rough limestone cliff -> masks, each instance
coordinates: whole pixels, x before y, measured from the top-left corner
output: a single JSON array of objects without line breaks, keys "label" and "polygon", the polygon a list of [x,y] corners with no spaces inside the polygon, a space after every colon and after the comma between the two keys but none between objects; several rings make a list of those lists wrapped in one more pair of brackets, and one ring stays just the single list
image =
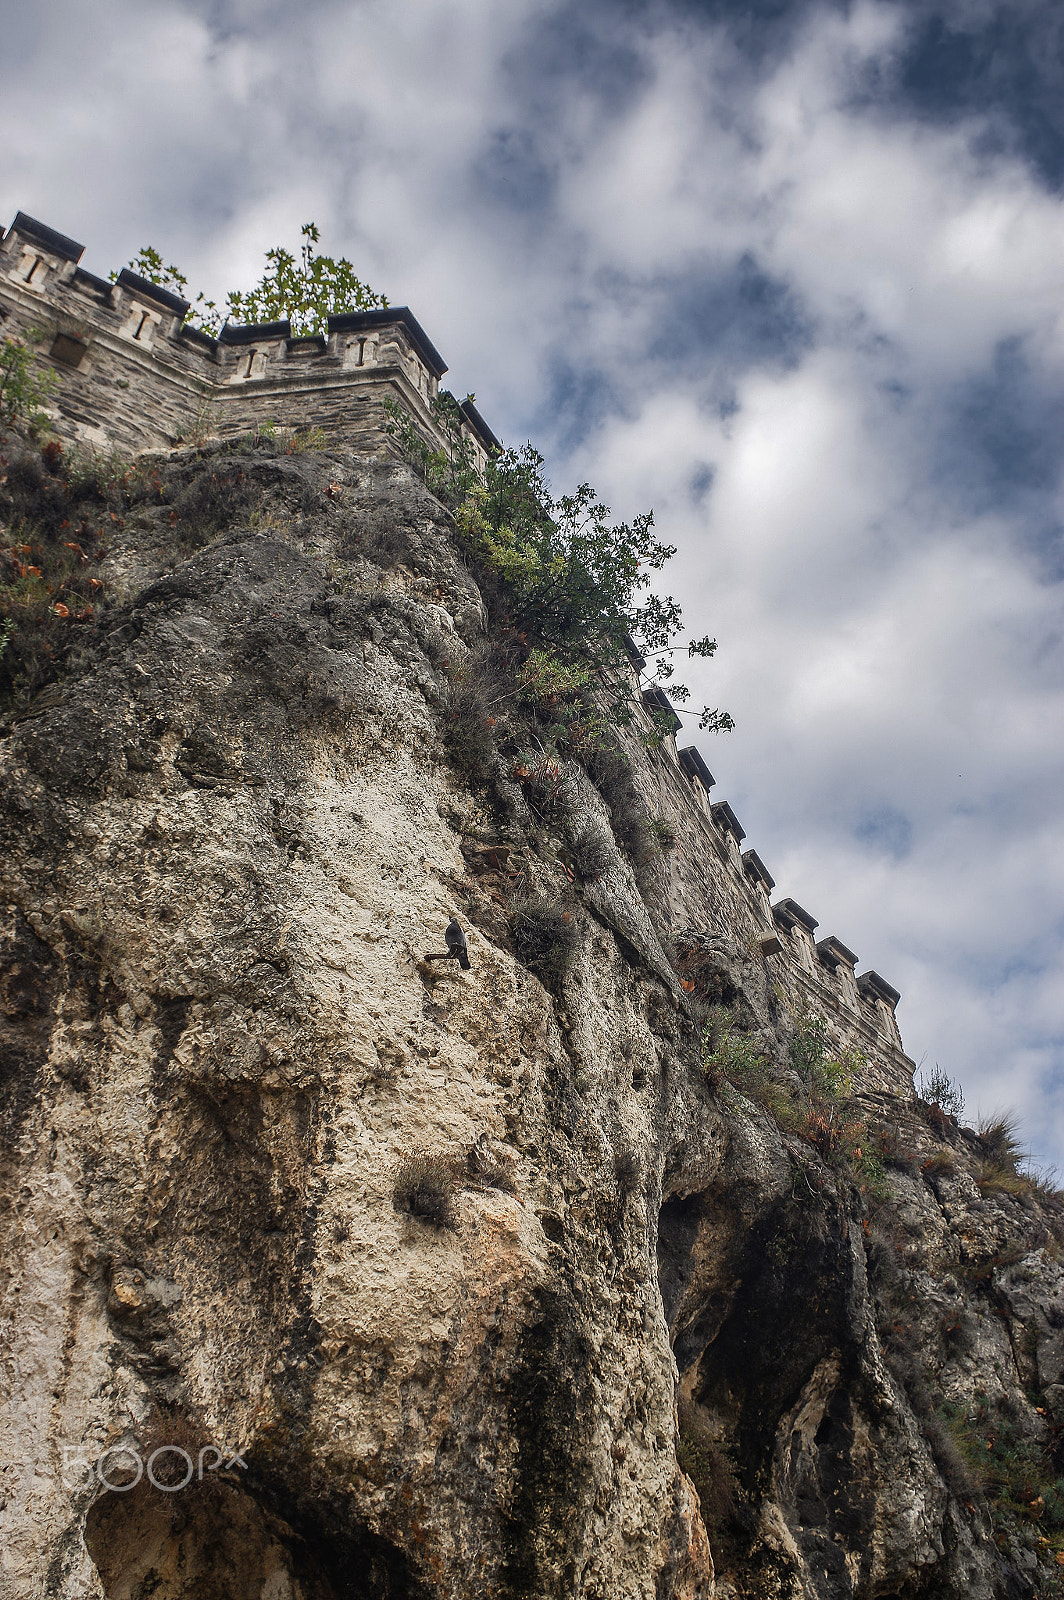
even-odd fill
[{"label": "rough limestone cliff", "polygon": [[[839,1157],[830,1132],[778,1118],[724,1069],[706,1071],[705,1022],[750,1041],[792,1090],[796,1017],[767,953],[699,904],[692,811],[670,813],[678,851],[635,859],[618,791],[574,764],[539,796],[491,732],[462,757],[460,686],[485,658],[485,609],[446,512],[401,464],[343,453],[284,455],[268,439],[159,457],[107,482],[7,439],[0,446],[2,544],[34,524],[89,560],[105,604],[80,619],[44,616],[0,725],[0,1131],[3,1420],[0,1583],[4,1597],[239,1600],[726,1599],[985,1600],[1051,1594],[1062,1518],[1054,1482],[1064,1404],[1064,1284],[1059,1206],[939,1108],[868,1077],[844,1113],[880,1155]],[[661,796],[660,755],[629,739],[635,792]],[[454,911],[467,929],[471,967],[430,960]]]}]

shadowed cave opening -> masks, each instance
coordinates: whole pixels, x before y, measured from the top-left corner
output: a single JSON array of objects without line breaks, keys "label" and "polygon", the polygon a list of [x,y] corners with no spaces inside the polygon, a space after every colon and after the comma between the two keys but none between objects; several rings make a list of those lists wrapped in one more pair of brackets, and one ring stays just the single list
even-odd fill
[{"label": "shadowed cave opening", "polygon": [[360,1524],[330,1516],[330,1525],[297,1529],[240,1486],[207,1477],[173,1493],[158,1490],[145,1479],[126,1492],[105,1492],[90,1506],[84,1540],[109,1600],[290,1600],[425,1600],[425,1592],[413,1577],[403,1552]]}]

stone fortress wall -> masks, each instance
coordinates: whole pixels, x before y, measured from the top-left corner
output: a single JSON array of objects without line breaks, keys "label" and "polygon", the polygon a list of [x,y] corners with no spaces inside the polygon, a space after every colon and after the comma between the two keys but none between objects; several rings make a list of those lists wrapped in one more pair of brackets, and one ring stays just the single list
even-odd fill
[{"label": "stone fortress wall", "polygon": [[646,798],[651,810],[675,824],[680,846],[666,858],[670,920],[674,929],[704,930],[718,935],[723,954],[740,986],[749,967],[763,962],[768,983],[794,1017],[810,1008],[825,1017],[833,1040],[843,1048],[857,1047],[868,1058],[862,1089],[908,1098],[912,1095],[915,1063],[905,1054],[895,1012],[901,994],[873,970],[857,974],[857,955],[833,935],[817,938],[818,921],[792,898],[770,899],[776,884],[755,849],[742,849],[746,834],[728,802],[711,798],[716,781],[696,747],[675,745],[680,722],[662,690],[654,688],[641,694],[629,736],[634,741],[659,728],[651,713],[672,713],[673,731],[639,765],[652,776]]},{"label": "stone fortress wall", "polygon": [[[33,331],[41,356],[57,372],[54,430],[59,435],[93,446],[128,451],[165,448],[206,432],[227,437],[265,423],[302,429],[319,426],[360,449],[388,448],[380,402],[388,394],[404,403],[433,440],[438,434],[427,408],[447,367],[410,311],[403,307],[331,316],[328,336],[293,337],[288,321],[254,325],[226,325],[217,339],[184,325],[188,302],[124,269],[113,284],[78,266],[85,247],[20,212],[0,244],[0,333],[27,338]],[[499,443],[469,401],[462,408],[463,428],[482,462]]]},{"label": "stone fortress wall", "polygon": [[[289,322],[225,326],[217,339],[183,325],[189,303],[124,269],[113,284],[80,268],[83,246],[20,212],[0,242],[0,336],[27,339],[58,377],[50,408],[56,435],[96,449],[161,450],[205,434],[233,436],[268,422],[286,428],[322,427],[329,437],[359,451],[394,453],[380,402],[392,395],[415,417],[427,441],[442,443],[429,409],[447,367],[407,307],[330,316],[327,336],[293,337]],[[652,753],[653,792],[645,796],[653,811],[675,823],[681,843],[665,865],[672,925],[718,935],[732,962],[764,962],[767,980],[794,1013],[810,1005],[825,1015],[837,1043],[860,1048],[869,1058],[866,1088],[911,1095],[915,1064],[904,1052],[895,1014],[900,993],[873,971],[856,974],[856,955],[834,936],[816,939],[817,921],[792,899],[769,900],[775,883],[754,849],[742,850],[745,833],[727,802],[711,800],[714,779],[696,748],[675,746],[680,722],[662,689],[639,690],[638,661],[632,672],[637,711],[632,736],[658,731],[651,712],[663,713],[675,726]],[[470,401],[462,405],[462,426],[482,465],[500,444]]]}]

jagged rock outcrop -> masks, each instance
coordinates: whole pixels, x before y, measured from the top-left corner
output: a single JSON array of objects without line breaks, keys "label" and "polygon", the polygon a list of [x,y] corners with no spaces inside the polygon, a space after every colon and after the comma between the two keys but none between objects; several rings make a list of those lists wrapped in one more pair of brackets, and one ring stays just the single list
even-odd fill
[{"label": "jagged rock outcrop", "polygon": [[[593,772],[569,771],[564,804],[537,799],[497,746],[473,785],[456,769],[454,677],[484,650],[485,609],[444,510],[401,465],[342,452],[287,457],[262,440],[156,459],[96,503],[111,530],[97,570],[113,608],[85,621],[55,680],[9,707],[0,744],[0,1049],[4,1419],[0,1576],[4,1596],[479,1600],[482,1595],[645,1599],[1027,1596],[1049,1592],[1051,1490],[1064,1391],[1059,1208],[1030,1186],[973,1181],[985,1151],[941,1112],[930,1122],[885,1065],[858,1088],[889,1165],[873,1185],[703,1066],[706,1005],[726,1010],[787,1082],[795,1014],[773,956],[735,932],[698,877],[702,814],[671,800],[673,779],[629,738],[636,787],[668,815],[687,857],[636,860]],[[1020,1501],[1021,1472],[988,1485],[963,1450],[1005,1445],[1047,1489]],[[9,439],[4,460],[27,491],[77,498],[56,456],[45,471]],[[471,969],[426,961],[455,910],[467,929]],[[410,1160],[422,1161],[408,1210],[395,1204]]]}]

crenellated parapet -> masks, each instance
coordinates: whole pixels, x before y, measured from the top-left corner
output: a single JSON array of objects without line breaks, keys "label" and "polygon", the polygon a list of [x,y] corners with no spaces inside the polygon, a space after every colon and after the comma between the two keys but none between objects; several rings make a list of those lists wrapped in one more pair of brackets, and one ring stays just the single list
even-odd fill
[{"label": "crenellated parapet", "polygon": [[[81,268],[82,246],[20,211],[0,243],[0,333],[27,340],[56,375],[52,423],[55,433],[96,447],[132,450],[163,448],[209,433],[227,437],[267,423],[293,429],[322,428],[330,439],[364,449],[392,451],[381,402],[390,396],[405,405],[430,443],[443,444],[430,409],[448,366],[406,306],[330,316],[327,335],[293,336],[290,322],[224,326],[217,339],[185,324],[189,302],[125,268],[113,284]],[[482,466],[499,443],[471,401],[461,406],[462,428]]]},{"label": "crenellated parapet", "polygon": [[709,797],[715,780],[694,745],[675,751],[671,738],[658,745],[657,794],[647,797],[659,812],[682,824],[680,857],[670,864],[670,905],[675,923],[694,928],[705,925],[705,903],[713,909],[712,922],[725,929],[752,960],[764,961],[777,992],[795,1016],[810,1007],[824,1016],[839,1047],[860,1049],[869,1060],[865,1087],[891,1092],[911,1093],[915,1064],[905,1053],[895,1013],[901,994],[874,971],[856,972],[858,957],[836,936],[817,939],[818,921],[793,898],[770,899],[776,884],[755,849],[742,849],[746,834],[729,803]]},{"label": "crenellated parapet", "polygon": [[839,1048],[858,1048],[868,1059],[866,1088],[911,1094],[916,1063],[905,1054],[895,1013],[901,994],[873,971],[856,974],[857,957],[837,937],[816,940],[817,921],[791,898],[770,901],[775,882],[756,850],[742,847],[747,835],[729,802],[711,798],[716,779],[696,746],[677,747],[676,736],[683,723],[661,685],[642,685],[641,676],[647,662],[630,638],[626,645],[630,669],[631,723],[626,734],[637,771],[649,770],[642,753],[649,747],[652,784],[644,797],[653,813],[676,825],[679,847],[663,864],[668,880],[669,915],[674,927],[723,932],[753,960],[765,961],[771,982],[795,1017],[811,1007],[824,1016]]},{"label": "crenellated parapet", "polygon": [[[722,931],[751,959],[764,962],[775,990],[795,1017],[811,1007],[825,1017],[838,1047],[859,1049],[869,1059],[865,1087],[895,1093],[911,1094],[915,1064],[904,1051],[895,1013],[901,994],[873,971],[856,974],[857,956],[835,936],[817,939],[818,922],[792,898],[770,899],[776,883],[755,849],[742,847],[747,835],[729,802],[711,798],[716,782],[702,755],[693,744],[678,750],[675,736],[682,723],[663,688],[656,685],[636,693],[628,737],[633,744],[651,744],[652,789],[644,797],[653,812],[675,824],[680,846],[666,862],[670,919],[676,927]],[[644,662],[631,647],[633,686]]]}]

